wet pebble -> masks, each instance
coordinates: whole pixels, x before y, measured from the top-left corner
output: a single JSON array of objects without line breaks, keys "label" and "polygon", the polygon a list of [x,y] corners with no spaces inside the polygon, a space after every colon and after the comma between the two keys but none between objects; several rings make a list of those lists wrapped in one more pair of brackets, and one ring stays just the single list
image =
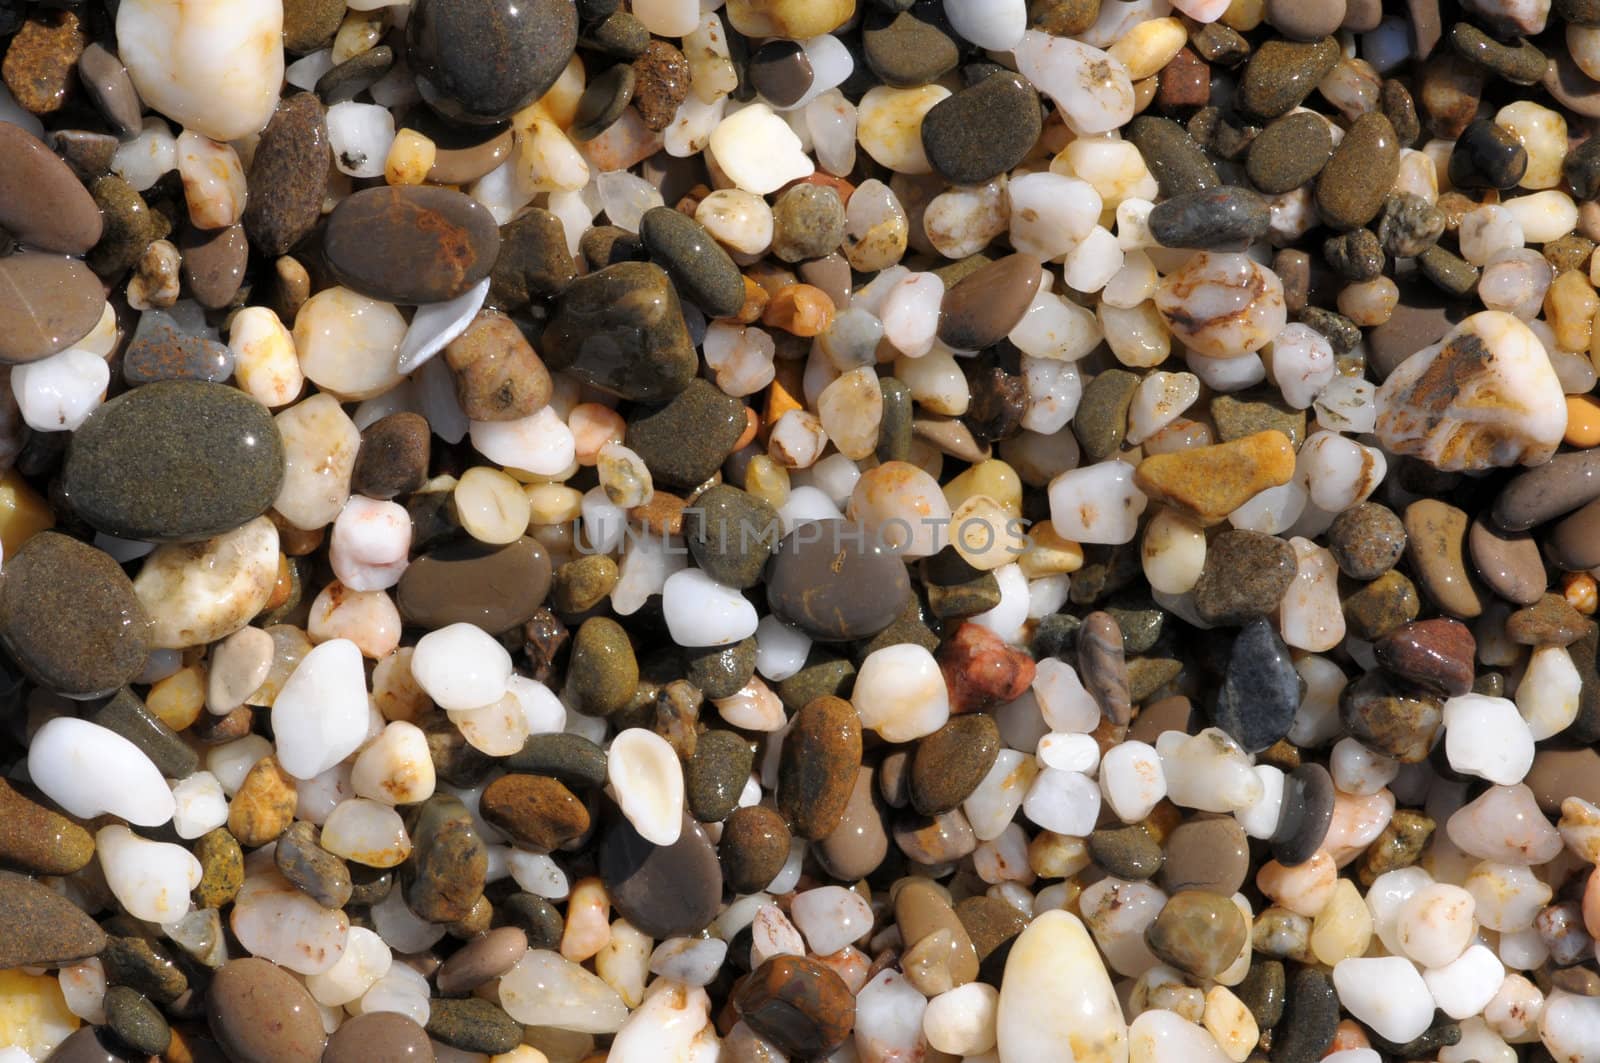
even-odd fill
[{"label": "wet pebble", "polygon": [[1268,748],[1288,734],[1301,701],[1301,683],[1288,649],[1268,619],[1260,616],[1243,626],[1233,644],[1228,664],[1213,710],[1213,721],[1240,743],[1247,752],[1259,752]]},{"label": "wet pebble", "polygon": [[[567,369],[585,381],[633,400],[662,403],[683,391],[693,377],[697,360],[689,340],[676,291],[666,272],[656,265],[639,262],[622,262],[576,279],[562,292],[538,350],[551,369]],[[734,269],[734,280],[739,286],[739,305],[743,303],[743,286]],[[703,476],[689,481],[695,485],[707,478]],[[695,439],[693,435],[683,435],[678,441]]]},{"label": "wet pebble", "polygon": [[82,263],[65,257],[33,252],[23,252],[0,258],[0,282],[11,294],[0,306],[0,362],[16,365],[35,362],[64,350],[90,333],[101,319],[106,305],[99,281]]},{"label": "wet pebble", "polygon": [[767,601],[776,615],[817,640],[845,641],[869,637],[883,630],[899,615],[910,595],[910,585],[903,562],[876,542],[876,537],[862,527],[838,519],[807,524],[784,537],[778,545],[767,579]]},{"label": "wet pebble", "polygon": [[0,935],[0,969],[67,964],[97,955],[106,947],[106,936],[99,926],[75,904],[33,879],[7,871],[0,871]]},{"label": "wet pebble", "polygon": [[921,813],[935,815],[952,810],[975,791],[994,764],[1001,745],[1000,732],[992,717],[980,713],[956,716],[937,731],[919,740],[911,762],[910,791],[912,805]]},{"label": "wet pebble", "polygon": [[206,1016],[212,1033],[229,1056],[245,1063],[315,1063],[320,1060],[326,1042],[316,1004],[304,987],[287,970],[253,956],[230,961],[217,971],[206,994]]},{"label": "wet pebble", "polygon": [[700,824],[686,815],[677,842],[659,847],[646,841],[622,816],[605,829],[600,842],[599,869],[617,912],[640,930],[657,939],[700,932],[716,915],[721,901],[723,874],[717,853]]},{"label": "wet pebble", "polygon": [[723,822],[733,814],[750,773],[754,755],[749,742],[734,732],[723,730],[707,730],[698,736],[693,756],[685,763],[685,797],[690,812],[698,820],[706,823]]},{"label": "wet pebble", "polygon": [[1300,112],[1287,115],[1268,124],[1251,143],[1247,159],[1247,173],[1252,184],[1266,195],[1279,195],[1300,187],[1317,176],[1332,156],[1334,148],[1333,138],[1327,121],[1318,115]]},{"label": "wet pebble", "polygon": [[1166,838],[1160,879],[1163,886],[1171,895],[1186,890],[1200,890],[1227,896],[1238,891],[1248,875],[1250,862],[1249,839],[1232,816],[1196,818],[1178,825]]},{"label": "wet pebble", "polygon": [[1451,184],[1463,189],[1514,189],[1528,168],[1528,153],[1514,133],[1491,121],[1479,120],[1470,123],[1456,140],[1449,158],[1448,174]]},{"label": "wet pebble", "polygon": [[541,850],[553,850],[584,834],[589,828],[590,816],[582,801],[556,779],[524,774],[507,774],[489,784],[481,796],[481,809],[484,819],[519,843]]},{"label": "wet pebble", "polygon": [[578,27],[575,7],[565,0],[535,0],[531,3],[502,0],[469,0],[460,4],[441,0],[424,0],[415,6],[406,24],[407,56],[424,99],[444,114],[467,123],[487,123],[506,119],[544,93],[559,77],[574,52]]},{"label": "wet pebble", "polygon": [[[0,122],[0,225],[18,241],[39,251],[83,255],[101,239],[102,229],[100,213],[94,201],[72,170],[46,145],[17,124]],[[14,43],[6,63],[17,47]]]},{"label": "wet pebble", "polygon": [[1248,939],[1248,927],[1240,911],[1228,897],[1200,890],[1186,890],[1173,895],[1145,931],[1145,942],[1155,955],[1178,970],[1196,978],[1212,978],[1233,962]]},{"label": "wet pebble", "polygon": [[1405,624],[1387,633],[1375,643],[1373,649],[1379,663],[1393,674],[1448,697],[1469,693],[1472,686],[1476,644],[1469,629],[1457,620],[1437,618]]},{"label": "wet pebble", "polygon": [[981,184],[1013,168],[1032,148],[1039,135],[1041,120],[1038,95],[1022,76],[1002,73],[991,76],[937,103],[922,119],[921,133],[924,150],[935,172],[955,184]]},{"label": "wet pebble", "polygon": [[524,537],[508,545],[496,547],[468,540],[441,546],[416,559],[406,569],[396,587],[396,603],[408,623],[433,630],[463,621],[497,634],[529,621],[548,595],[551,578],[550,557],[534,538]]},{"label": "wet pebble", "polygon": [[719,849],[719,862],[728,888],[736,894],[747,894],[763,890],[779,873],[790,853],[791,834],[781,815],[769,807],[757,805],[738,808],[725,822]]},{"label": "wet pebble", "polygon": [[1349,229],[1364,225],[1378,215],[1398,175],[1399,148],[1393,127],[1381,113],[1369,113],[1362,116],[1351,126],[1322,171],[1317,183],[1317,207],[1324,221],[1332,228]]},{"label": "wet pebble", "polygon": [[242,221],[251,243],[268,256],[284,255],[310,233],[320,218],[330,168],[331,152],[324,107],[312,93],[296,93],[283,99],[259,138],[247,175],[248,201]]},{"label": "wet pebble", "polygon": [[440,188],[406,186],[365,189],[342,200],[328,218],[322,245],[329,264],[340,284],[371,298],[409,304],[442,302],[462,294],[489,274],[499,252],[499,230],[488,210],[462,193]]},{"label": "wet pebble", "polygon": [[424,1029],[409,1017],[392,1011],[374,1011],[346,1019],[329,1038],[322,1059],[323,1063],[430,1063],[436,1056]]},{"label": "wet pebble", "polygon": [[1152,234],[1161,246],[1210,250],[1240,250],[1266,233],[1271,221],[1267,202],[1245,187],[1229,186],[1218,189],[1180,195],[1166,199],[1152,210],[1148,220]]}]

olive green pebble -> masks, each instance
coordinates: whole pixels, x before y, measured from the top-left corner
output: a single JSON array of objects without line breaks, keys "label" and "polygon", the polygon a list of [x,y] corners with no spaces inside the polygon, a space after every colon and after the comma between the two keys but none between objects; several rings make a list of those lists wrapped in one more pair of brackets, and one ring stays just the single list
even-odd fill
[{"label": "olive green pebble", "polygon": [[729,817],[738,806],[739,797],[752,769],[754,753],[748,740],[730,730],[711,729],[699,735],[694,755],[685,764],[685,796],[691,814],[702,823],[721,822]]},{"label": "olive green pebble", "polygon": [[194,849],[194,854],[202,866],[202,880],[193,892],[195,902],[201,908],[219,908],[232,901],[241,887],[244,879],[242,850],[235,838],[224,828],[218,827],[200,838]]},{"label": "olive green pebble", "polygon": [[189,981],[184,973],[163,950],[143,937],[108,935],[106,946],[99,956],[108,984],[127,986],[159,1005],[171,1005],[189,989]]},{"label": "olive green pebble", "polygon": [[509,1052],[522,1043],[523,1027],[502,1009],[488,1000],[476,997],[460,998],[435,998],[429,1001],[429,1017],[425,1029],[430,1037],[446,1045],[467,1052],[497,1054]]},{"label": "olive green pebble", "polygon": [[558,613],[575,614],[586,612],[602,603],[615,587],[620,575],[619,566],[610,556],[590,554],[562,564],[553,572],[551,588],[551,603]]},{"label": "olive green pebble", "polygon": [[1085,388],[1071,426],[1086,459],[1099,462],[1115,454],[1121,446],[1126,433],[1129,409],[1141,378],[1123,369],[1108,369],[1095,376]]},{"label": "olive green pebble", "polygon": [[749,683],[755,672],[757,643],[752,635],[738,642],[722,646],[686,649],[684,654],[685,662],[685,677],[708,698],[717,699],[732,697]]},{"label": "olive green pebble", "polygon": [[880,462],[903,461],[909,458],[912,439],[913,399],[909,387],[895,377],[881,377],[879,383],[882,400],[882,416],[875,455]]},{"label": "olive green pebble", "polygon": [[708,381],[697,378],[660,409],[630,419],[624,443],[638,454],[650,471],[658,488],[698,488],[714,475],[731,452],[747,426],[746,403],[725,394]]},{"label": "olive green pebble", "polygon": [[949,586],[931,584],[926,587],[929,609],[935,616],[945,620],[963,619],[989,611],[998,605],[1002,597],[997,577],[991,572],[985,572],[970,581]]},{"label": "olive green pebble", "polygon": [[1481,272],[1461,257],[1436,244],[1423,251],[1416,260],[1424,276],[1444,293],[1456,298],[1462,298],[1475,289]]},{"label": "olive green pebble", "polygon": [[1295,320],[1312,328],[1329,341],[1336,355],[1345,354],[1355,349],[1363,340],[1362,330],[1349,319],[1336,312],[1313,306],[1306,306],[1295,315]]},{"label": "olive green pebble", "polygon": [[1283,433],[1297,450],[1307,437],[1307,412],[1288,406],[1276,388],[1265,387],[1229,394],[1219,394],[1212,399],[1211,412],[1219,442],[1227,442],[1263,431],[1273,430]]},{"label": "olive green pebble", "polygon": [[1167,657],[1139,656],[1127,660],[1129,698],[1134,704],[1146,701],[1178,679],[1183,670],[1183,662]]},{"label": "olive green pebble", "polygon": [[1545,72],[1547,61],[1544,53],[1524,38],[1516,44],[1504,44],[1470,23],[1458,22],[1451,29],[1448,35],[1452,46],[1457,54],[1505,80],[1518,85],[1531,85],[1541,80]]},{"label": "olive green pebble", "polygon": [[1422,851],[1436,828],[1436,821],[1420,812],[1400,808],[1367,850],[1362,855],[1357,877],[1364,887],[1370,887],[1377,877],[1390,871],[1412,866],[1420,859]]},{"label": "olive green pebble", "polygon": [[1344,280],[1354,283],[1370,281],[1383,274],[1387,258],[1377,236],[1371,229],[1359,228],[1327,238],[1323,245],[1324,259],[1330,268]]},{"label": "olive green pebble", "polygon": [[582,44],[596,51],[622,59],[633,59],[643,53],[652,39],[649,31],[631,12],[615,11],[589,27],[580,40]]},{"label": "olive green pebble", "polygon": [[568,673],[568,684],[581,712],[591,715],[609,716],[627,706],[638,686],[639,670],[633,647],[626,630],[616,621],[606,617],[592,617],[580,626],[573,641]]},{"label": "olive green pebble", "polygon": [[1392,568],[1344,599],[1342,606],[1347,623],[1355,636],[1372,642],[1397,627],[1416,618],[1420,611],[1420,600],[1415,586],[1407,576]]},{"label": "olive green pebble", "polygon": [[151,208],[144,198],[121,177],[108,175],[96,179],[88,186],[103,218],[101,239],[88,253],[85,260],[90,269],[103,278],[115,278],[133,268],[153,241],[167,237],[171,231],[171,224],[164,214]]},{"label": "olive green pebble", "polygon": [[560,911],[547,900],[527,892],[514,892],[496,905],[495,925],[511,925],[523,930],[527,937],[530,949],[552,949],[558,946],[564,931],[564,919]]},{"label": "olive green pebble", "polygon": [[107,988],[104,999],[104,1009],[107,1025],[119,1041],[141,1055],[151,1056],[166,1053],[171,1041],[171,1030],[160,1010],[141,994],[126,986],[114,985]]},{"label": "olive green pebble", "polygon": [[1183,126],[1169,119],[1151,116],[1141,116],[1134,119],[1125,130],[1126,138],[1137,148],[1158,185],[1163,196],[1170,197],[1183,194],[1206,191],[1220,186],[1221,182],[1214,166],[1201,147]]},{"label": "olive green pebble", "polygon": [[1316,114],[1302,112],[1287,115],[1268,124],[1252,142],[1247,156],[1246,173],[1251,183],[1264,194],[1277,195],[1293,191],[1316,177],[1331,158],[1334,148],[1332,132],[1327,120]]},{"label": "olive green pebble", "polygon": [[357,864],[351,868],[352,890],[348,904],[359,907],[377,904],[387,898],[393,887],[394,881],[393,872],[388,869],[372,868]]},{"label": "olive green pebble", "polygon": [[591,140],[600,135],[622,116],[632,99],[636,83],[636,73],[631,63],[617,63],[590,81],[580,97],[571,129],[573,139],[580,142]]},{"label": "olive green pebble", "polygon": [[341,909],[349,902],[353,889],[349,866],[341,859],[319,846],[319,829],[309,822],[296,821],[278,838],[274,854],[276,866],[286,879],[326,909]]},{"label": "olive green pebble", "polygon": [[1590,138],[1570,151],[1563,160],[1563,173],[1573,190],[1574,196],[1580,200],[1591,200],[1600,194],[1600,140]]},{"label": "olive green pebble", "polygon": [[773,220],[772,253],[784,262],[793,263],[825,256],[838,248],[844,239],[845,210],[837,192],[830,187],[801,183],[793,186],[779,195],[772,208]]},{"label": "olive green pebble", "polygon": [[908,644],[920,646],[932,653],[938,648],[940,639],[922,620],[919,601],[913,596],[901,614],[886,628],[861,647],[860,652],[862,659],[879,649],[896,645]]},{"label": "olive green pebble", "polygon": [[1247,112],[1263,119],[1274,118],[1287,113],[1304,101],[1339,60],[1341,54],[1338,42],[1331,36],[1315,42],[1303,43],[1276,39],[1263,42],[1246,66],[1239,93],[1239,105]]},{"label": "olive green pebble", "polygon": [[1201,979],[1211,979],[1232,964],[1249,938],[1249,928],[1241,912],[1229,897],[1201,890],[1184,890],[1173,895],[1145,931],[1145,943],[1159,959],[1187,975]]},{"label": "olive green pebble", "polygon": [[1259,1028],[1264,1031],[1274,1028],[1280,1020],[1284,1011],[1286,978],[1284,965],[1276,960],[1258,958],[1251,965],[1245,977],[1234,989],[1235,994],[1251,1013]]},{"label": "olive green pebble", "polygon": [[782,525],[776,509],[763,499],[728,484],[718,484],[701,493],[683,513],[683,531],[685,543],[698,566],[718,582],[730,587],[747,588],[756,585],[782,534]]},{"label": "olive green pebble", "polygon": [[1239,32],[1220,22],[1213,22],[1196,28],[1190,35],[1190,45],[1201,58],[1208,63],[1228,67],[1236,66],[1250,57],[1252,50],[1250,43]]},{"label": "olive green pebble", "polygon": [[744,279],[727,253],[698,222],[672,207],[660,206],[646,211],[640,221],[639,233],[654,260],[668,272],[681,296],[685,296],[711,317],[729,317],[738,313],[745,301]]},{"label": "olive green pebble", "polygon": [[1101,0],[1031,0],[1028,6],[1029,22],[1036,28],[1053,36],[1073,36],[1083,33],[1093,26],[1100,14]]},{"label": "olive green pebble", "polygon": [[1408,193],[1400,193],[1389,196],[1377,225],[1377,235],[1386,253],[1395,257],[1415,257],[1437,242],[1445,227],[1445,216],[1436,206],[1421,197]]},{"label": "olive green pebble", "polygon": [[1030,648],[1035,659],[1041,661],[1052,657],[1066,659],[1065,655],[1075,655],[1076,635],[1082,624],[1081,618],[1067,613],[1054,613],[1041,618],[1036,624]]},{"label": "olive green pebble", "polygon": [[1092,831],[1087,840],[1087,850],[1094,863],[1112,877],[1133,881],[1142,881],[1153,877],[1160,869],[1164,861],[1162,849],[1143,825],[1134,824],[1120,828]]},{"label": "olive green pebble", "polygon": [[796,712],[818,697],[833,695],[847,699],[854,683],[856,668],[848,659],[832,658],[819,654],[810,659],[800,671],[779,684],[777,692],[785,708],[791,713]]},{"label": "olive green pebble", "polygon": [[1116,621],[1121,632],[1124,652],[1131,655],[1147,652],[1160,640],[1167,613],[1148,599],[1141,599],[1108,604],[1104,611]]},{"label": "olive green pebble", "polygon": [[1361,116],[1352,124],[1318,178],[1316,193],[1318,210],[1325,223],[1336,229],[1349,229],[1365,225],[1378,215],[1398,176],[1399,147],[1393,126],[1382,113],[1370,112]]},{"label": "olive green pebble", "polygon": [[926,815],[937,815],[953,810],[977,788],[996,761],[1001,744],[999,728],[992,716],[985,714],[963,714],[954,717],[937,730],[918,741],[910,763],[910,797],[913,808]]}]

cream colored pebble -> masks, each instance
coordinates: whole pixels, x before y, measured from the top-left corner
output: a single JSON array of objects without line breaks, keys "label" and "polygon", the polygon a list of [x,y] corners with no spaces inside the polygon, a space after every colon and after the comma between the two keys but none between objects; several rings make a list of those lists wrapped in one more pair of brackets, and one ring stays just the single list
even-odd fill
[{"label": "cream colored pebble", "polygon": [[527,530],[530,516],[530,503],[521,486],[504,472],[485,466],[468,469],[458,481],[453,496],[463,529],[480,542],[499,545],[514,542]]}]

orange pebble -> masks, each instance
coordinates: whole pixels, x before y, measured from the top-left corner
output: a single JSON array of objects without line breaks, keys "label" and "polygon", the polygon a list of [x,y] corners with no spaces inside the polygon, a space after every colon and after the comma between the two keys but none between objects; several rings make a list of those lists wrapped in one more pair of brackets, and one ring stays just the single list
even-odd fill
[{"label": "orange pebble", "polygon": [[760,419],[753,407],[745,406],[746,427],[734,445],[733,450],[737,451],[753,442],[760,427]]},{"label": "orange pebble", "polygon": [[580,466],[592,466],[596,464],[599,451],[610,442],[623,442],[626,430],[626,423],[623,417],[611,408],[597,403],[581,403],[574,407],[568,417],[568,425],[574,436],[576,448],[576,458]]},{"label": "orange pebble", "polygon": [[831,298],[819,288],[806,284],[795,284],[782,289],[773,296],[762,316],[763,323],[803,338],[814,337],[826,330],[831,323],[836,309]]},{"label": "orange pebble", "polygon": [[753,324],[760,319],[769,304],[771,296],[767,289],[748,276],[743,276],[745,291],[745,302],[733,319],[743,325]]},{"label": "orange pebble", "polygon": [[1584,615],[1593,615],[1600,604],[1600,590],[1594,577],[1586,572],[1569,572],[1563,578],[1563,596],[1569,605]]},{"label": "orange pebble", "polygon": [[289,598],[293,589],[293,575],[287,555],[280,553],[277,571],[277,576],[273,589],[263,611],[274,609],[284,604]]},{"label": "orange pebble", "polygon": [[783,384],[776,380],[768,388],[767,401],[762,423],[769,428],[788,412],[804,409],[803,404],[797,400]]},{"label": "orange pebble", "polygon": [[293,527],[274,510],[267,514],[278,528],[280,547],[288,556],[304,556],[310,554],[322,545],[326,529],[321,528],[308,531]]},{"label": "orange pebble", "polygon": [[1371,1047],[1370,1042],[1366,1034],[1359,1024],[1351,1020],[1346,1019],[1338,1023],[1333,1041],[1324,1055],[1346,1050]]},{"label": "orange pebble", "polygon": [[1600,445],[1600,401],[1589,395],[1566,396],[1566,403],[1568,415],[1564,442],[1573,447],[1590,448]]}]

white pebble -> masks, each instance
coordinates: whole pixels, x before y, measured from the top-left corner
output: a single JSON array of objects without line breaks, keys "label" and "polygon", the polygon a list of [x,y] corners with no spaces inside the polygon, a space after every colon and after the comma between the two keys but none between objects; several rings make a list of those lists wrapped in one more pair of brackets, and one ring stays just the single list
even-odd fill
[{"label": "white pebble", "polygon": [[1531,768],[1534,755],[1534,738],[1512,700],[1471,693],[1447,699],[1443,709],[1446,753],[1451,769],[1459,773],[1480,777],[1501,785],[1510,785],[1521,781]]},{"label": "white pebble", "polygon": [[189,892],[200,884],[203,870],[199,861],[183,846],[140,838],[123,825],[102,827],[95,835],[96,853],[107,884],[118,901],[131,916],[148,922],[168,923],[177,921],[191,906]]},{"label": "white pebble", "polygon": [[870,931],[873,923],[871,908],[860,893],[840,886],[823,886],[796,894],[790,904],[790,916],[815,955],[828,955],[838,952]]},{"label": "white pebble", "polygon": [[352,927],[347,938],[345,951],[331,969],[306,978],[306,987],[318,1003],[328,1007],[339,1007],[361,998],[379,978],[383,978],[391,968],[393,957],[390,947],[377,933],[364,927]]},{"label": "white pebble", "polygon": [[1066,37],[1055,37],[1038,30],[1028,30],[1015,50],[1016,68],[1040,90],[1051,97],[1069,128],[1079,136],[1118,129],[1132,119],[1135,108],[1135,97],[1131,80],[1123,64],[1099,49]]},{"label": "white pebble", "polygon": [[1113,812],[1125,823],[1134,823],[1146,818],[1167,794],[1168,786],[1162,762],[1154,747],[1139,741],[1125,741],[1111,748],[1102,760],[1099,775],[1100,788]]},{"label": "white pebble", "polygon": [[546,406],[528,416],[516,420],[493,422],[470,421],[470,436],[474,447],[494,464],[525,471],[541,476],[556,476],[572,468],[576,458],[576,441],[572,431],[553,406]]},{"label": "white pebble", "polygon": [[879,648],[868,655],[859,668],[851,699],[860,716],[862,726],[891,742],[907,742],[934,732],[948,720],[950,708],[948,692],[942,672],[932,654],[922,646],[908,643]]},{"label": "white pebble", "polygon": [[280,875],[272,861],[273,845],[255,851],[245,862],[246,877],[234,903],[228,924],[239,941],[249,953],[302,975],[314,975],[331,969],[344,952],[350,928],[347,914],[323,907]]},{"label": "white pebble", "polygon": [[1264,840],[1270,839],[1276,832],[1281,813],[1284,790],[1284,772],[1272,765],[1261,764],[1255,766],[1254,771],[1262,787],[1261,797],[1247,807],[1235,810],[1234,815],[1237,822],[1249,837]]},{"label": "white pebble", "polygon": [[346,639],[335,639],[316,646],[304,656],[284,684],[273,703],[271,718],[279,763],[287,774],[299,779],[310,779],[324,772],[358,749],[366,739],[369,715],[367,690],[362,656],[356,644]]},{"label": "white pebble", "polygon": [[628,1008],[616,991],[595,975],[551,950],[530,949],[518,963],[500,979],[498,987],[500,1004],[514,1020],[529,1026],[547,1026],[562,1030],[593,1034],[613,1033],[621,1028],[628,1015]]},{"label": "white pebble", "polygon": [[171,820],[175,807],[174,795],[150,759],[127,739],[101,726],[71,717],[58,717],[45,723],[33,737],[27,757],[28,777],[43,794],[69,814],[86,820],[108,813],[138,826],[157,827]]},{"label": "white pebble", "polygon": [[1085,837],[1093,831],[1099,813],[1101,798],[1100,788],[1093,779],[1079,772],[1045,768],[1035,778],[1024,799],[1023,812],[1031,822],[1054,833],[1075,837]]},{"label": "white pebble", "polygon": [[34,362],[11,367],[10,378],[11,389],[26,424],[38,432],[75,431],[101,403],[110,380],[110,372],[105,358],[81,348],[70,348]]},{"label": "white pebble", "polygon": [[739,189],[758,195],[768,195],[790,182],[811,175],[814,165],[803,149],[802,143],[785,120],[763,103],[755,103],[724,117],[711,134],[710,151],[719,168]]},{"label": "white pebble", "polygon": [[193,840],[226,823],[228,816],[226,797],[219,781],[211,772],[201,770],[173,784],[175,811],[172,820],[175,833],[184,840]]},{"label": "white pebble", "polygon": [[668,576],[662,589],[664,617],[674,644],[690,647],[719,646],[737,642],[755,633],[759,621],[754,606],[736,589],[720,584],[700,569],[686,569]]},{"label": "white pebble", "polygon": [[363,798],[351,798],[339,802],[328,815],[323,825],[319,843],[331,853],[364,866],[382,868],[397,867],[411,854],[412,844],[400,816],[392,806]]},{"label": "white pebble", "polygon": [[396,585],[407,566],[412,533],[412,522],[405,508],[392,501],[383,501],[355,495],[347,501],[334,523],[330,543],[330,560],[335,575],[344,586],[355,591],[383,590]]},{"label": "white pebble", "polygon": [[629,728],[618,734],[608,750],[607,769],[609,783],[624,815],[643,838],[655,845],[670,845],[678,840],[682,827],[684,792],[682,768],[674,749],[663,737],[643,728]]},{"label": "white pebble", "polygon": [[1051,481],[1048,490],[1052,526],[1060,537],[1079,543],[1117,545],[1130,542],[1137,532],[1139,519],[1147,506],[1147,498],[1134,483],[1133,466],[1124,462],[1112,460],[1062,473]]},{"label": "white pebble", "polygon": [[1475,903],[1472,894],[1458,886],[1442,883],[1432,883],[1419,889],[1406,900],[1397,913],[1395,928],[1400,951],[1425,968],[1444,967],[1462,954],[1476,930]]},{"label": "white pebble", "polygon": [[1458,958],[1447,965],[1423,972],[1423,978],[1438,1008],[1454,1019],[1460,1020],[1480,1014],[1498,990],[1505,976],[1505,969],[1492,950],[1480,944],[1469,947]]},{"label": "white pebble", "polygon": [[506,695],[512,668],[510,655],[499,642],[479,628],[469,623],[456,623],[423,636],[417,643],[411,663],[412,674],[418,684],[441,708],[465,710],[494,704]]},{"label": "white pebble", "polygon": [[1432,1022],[1435,1005],[1431,994],[1416,967],[1404,957],[1391,956],[1370,958],[1355,957],[1342,960],[1334,967],[1333,978],[1335,989],[1344,1008],[1384,1039],[1398,1043],[1405,1043],[1422,1034]]}]

